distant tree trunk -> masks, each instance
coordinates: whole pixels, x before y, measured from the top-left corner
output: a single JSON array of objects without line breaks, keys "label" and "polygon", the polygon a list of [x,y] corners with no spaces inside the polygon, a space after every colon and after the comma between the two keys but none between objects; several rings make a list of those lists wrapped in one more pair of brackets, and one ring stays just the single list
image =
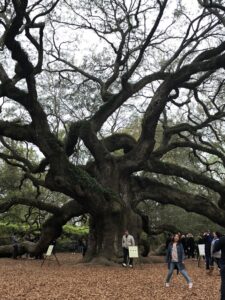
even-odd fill
[{"label": "distant tree trunk", "polygon": [[[65,225],[68,220],[65,216],[61,215],[57,216],[53,215],[47,220],[43,226],[40,238],[37,243],[33,243],[28,241],[20,242],[18,244],[18,255],[24,255],[22,254],[28,253],[34,256],[39,256],[46,252],[47,249],[49,245],[61,235],[63,225]],[[11,257],[13,253],[13,245],[7,245],[3,246],[0,246],[0,257]]]},{"label": "distant tree trunk", "polygon": [[[23,241],[25,242],[18,243],[18,256],[20,256],[26,253],[34,254],[35,250],[35,248],[36,244],[32,242],[27,241]],[[0,246],[0,257],[13,257],[13,245],[2,245],[4,246]]]},{"label": "distant tree trunk", "polygon": [[43,227],[40,238],[36,245],[35,250],[35,255],[43,254],[47,249],[49,245],[61,235],[62,231],[62,227],[65,223],[62,217],[60,216],[52,216],[47,220],[43,226]]}]

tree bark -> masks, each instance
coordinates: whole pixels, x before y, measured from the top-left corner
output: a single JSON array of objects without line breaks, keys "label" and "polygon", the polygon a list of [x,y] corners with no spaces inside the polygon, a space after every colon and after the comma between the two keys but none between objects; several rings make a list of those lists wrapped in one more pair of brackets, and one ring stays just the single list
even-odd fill
[{"label": "tree bark", "polygon": [[122,256],[122,236],[127,228],[130,234],[134,236],[135,242],[137,245],[139,244],[142,227],[141,217],[137,214],[133,212],[131,208],[126,207],[118,213],[113,214],[107,213],[94,216],[90,217],[90,230],[87,255],[85,259],[87,262],[97,257],[103,257],[108,260],[117,262]]}]

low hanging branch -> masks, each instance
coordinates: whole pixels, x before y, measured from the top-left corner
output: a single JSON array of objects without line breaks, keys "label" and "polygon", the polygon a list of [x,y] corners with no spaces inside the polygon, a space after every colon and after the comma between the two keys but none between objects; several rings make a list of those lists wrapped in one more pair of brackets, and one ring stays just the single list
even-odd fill
[{"label": "low hanging branch", "polygon": [[0,205],[0,213],[3,213],[9,210],[12,206],[19,205],[23,205],[33,207],[35,207],[41,210],[47,211],[47,212],[58,215],[61,214],[61,208],[49,203],[47,203],[43,201],[35,199],[31,199],[19,197],[14,197],[4,202],[1,202]]}]

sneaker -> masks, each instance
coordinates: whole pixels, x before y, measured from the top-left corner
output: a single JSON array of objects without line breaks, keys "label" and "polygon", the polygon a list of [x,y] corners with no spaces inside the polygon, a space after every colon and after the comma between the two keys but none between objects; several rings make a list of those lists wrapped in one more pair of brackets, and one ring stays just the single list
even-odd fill
[{"label": "sneaker", "polygon": [[165,287],[169,287],[170,285],[170,284],[166,282],[165,285]]},{"label": "sneaker", "polygon": [[126,267],[126,264],[124,263],[121,264],[123,265],[121,266]]},{"label": "sneaker", "polygon": [[193,283],[191,281],[188,285],[189,289],[192,289],[193,285]]},{"label": "sneaker", "polygon": [[133,265],[129,265],[130,268],[133,268]]}]

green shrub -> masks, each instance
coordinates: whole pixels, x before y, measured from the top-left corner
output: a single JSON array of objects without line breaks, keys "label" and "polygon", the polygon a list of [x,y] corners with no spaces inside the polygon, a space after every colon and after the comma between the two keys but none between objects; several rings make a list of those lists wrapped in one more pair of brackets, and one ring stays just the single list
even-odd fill
[{"label": "green shrub", "polygon": [[85,236],[89,233],[89,228],[86,226],[79,226],[69,225],[67,224],[63,226],[63,233],[68,236],[69,235],[76,236],[80,237]]},{"label": "green shrub", "polygon": [[10,235],[13,233],[20,235],[22,235],[26,233],[28,231],[29,227],[29,226],[25,224],[21,225],[23,224],[12,223],[0,222],[0,236],[2,237]]}]

